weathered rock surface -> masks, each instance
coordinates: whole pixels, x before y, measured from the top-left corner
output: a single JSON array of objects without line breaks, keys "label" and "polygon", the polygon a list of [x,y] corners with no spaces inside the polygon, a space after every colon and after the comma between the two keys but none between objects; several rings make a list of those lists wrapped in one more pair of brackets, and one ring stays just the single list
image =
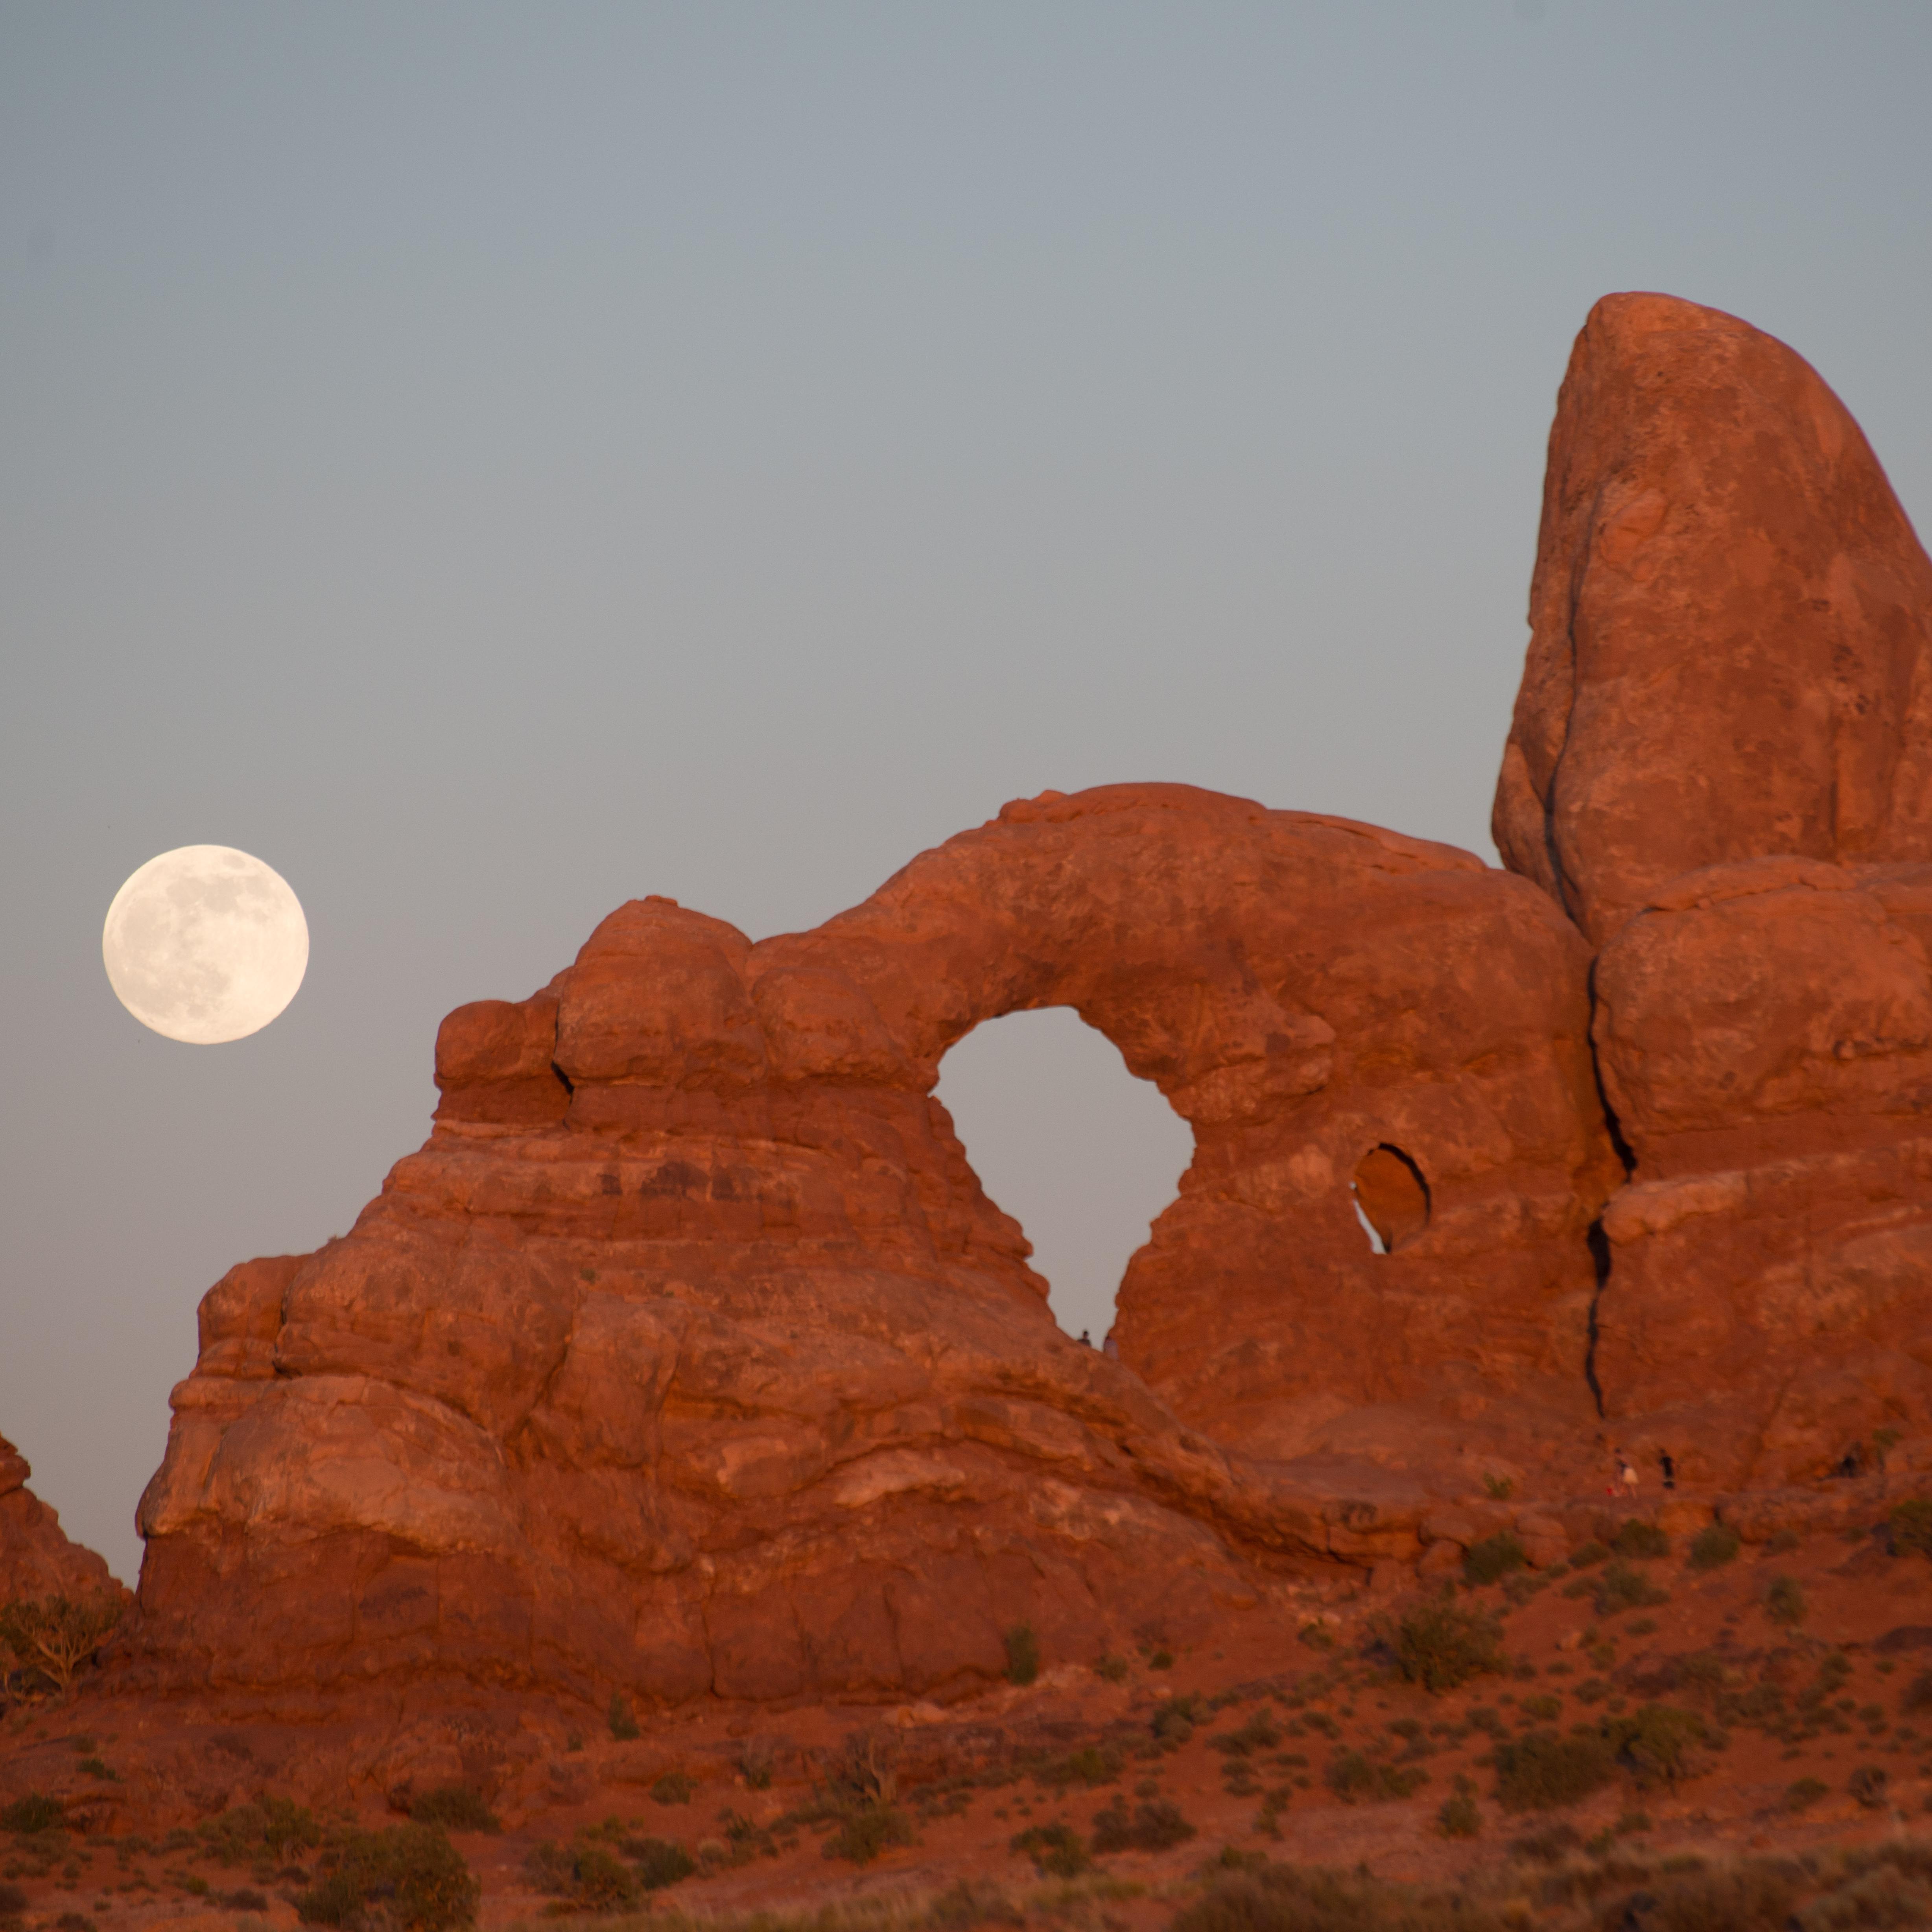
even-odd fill
[{"label": "weathered rock surface", "polygon": [[26,1487],[32,1468],[12,1443],[0,1436],[0,1604],[21,1598],[86,1595],[98,1591],[119,1590],[103,1558],[93,1551],[70,1541],[60,1528],[57,1513]]},{"label": "weathered rock surface", "polygon": [[[1087,1658],[1142,1630],[1197,1630],[1308,1564],[1412,1560],[1430,1499],[1468,1491],[1498,1454],[1574,1455],[1595,1426],[1582,1375],[1594,1274],[1586,1232],[1618,1171],[1594,1098],[1582,940],[1542,893],[1448,848],[1178,787],[1142,786],[1027,801],[915,861],[863,905],[814,931],[763,943],[662,899],[622,907],[541,994],[459,1009],[437,1040],[438,1125],[340,1241],[235,1269],[204,1300],[197,1370],[177,1390],[168,1456],[141,1504],[148,1550],[130,1684],[211,1685],[294,1702],[382,1678],[433,1676],[648,1697],[946,1694],[1000,1674],[1006,1630],[1030,1622],[1049,1658]],[[974,1024],[1015,1009],[1072,1005],[1192,1123],[1197,1156],[1122,1292],[1119,1364],[1058,1334],[1018,1228],[986,1198],[932,1091],[945,1050]],[[1391,1251],[1377,1255],[1355,1217],[1356,1175]]]},{"label": "weathered rock surface", "polygon": [[1840,862],[1932,861],[1932,568],[1863,435],[1836,396],[1794,351],[1736,318],[1666,296],[1629,293],[1599,302],[1575,345],[1552,427],[1531,608],[1532,640],[1496,795],[1493,830],[1506,864],[1556,896],[1599,945],[1670,880],[1708,866],[1780,853]]},{"label": "weathered rock surface", "polygon": [[1876,1430],[1922,1435],[1932,1420],[1932,866],[1844,868],[1800,858],[1772,858],[1707,869],[1676,880],[1617,934],[1598,961],[1596,1034],[1606,1094],[1636,1160],[1636,1180],[1612,1199],[1604,1217],[1614,1269],[1599,1309],[1596,1368],[1612,1418],[1634,1420],[1696,1480],[1734,1485],[1816,1478],[1863,1463]]}]

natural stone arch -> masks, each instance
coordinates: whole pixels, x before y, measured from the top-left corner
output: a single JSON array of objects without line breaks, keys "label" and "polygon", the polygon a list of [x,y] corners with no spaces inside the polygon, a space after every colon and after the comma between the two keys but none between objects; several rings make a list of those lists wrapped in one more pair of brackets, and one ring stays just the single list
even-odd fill
[{"label": "natural stone arch", "polygon": [[[999,1679],[1004,1630],[1029,1623],[1047,1655],[1090,1660],[1145,1623],[1204,1634],[1276,1564],[1413,1560],[1427,1501],[1467,1481],[1469,1456],[1584,1438],[1590,1224],[1615,1174],[1586,1055],[1582,943],[1544,895],[1446,848],[1180,788],[1147,786],[1027,802],[916,860],[862,905],[812,932],[764,942],[662,898],[620,907],[542,993],[458,1009],[437,1036],[438,1124],[340,1241],[236,1270],[203,1303],[202,1349],[140,1516],[149,1546],[129,1670],[150,1684],[318,1686],[437,1670],[588,1697],[909,1696]],[[1048,1318],[1018,1227],[988,1201],[933,1094],[940,1055],[972,1025],[1012,1011],[1060,1004],[1100,1028],[1192,1126],[1196,1156],[1122,1286],[1120,1364],[1068,1341]],[[1387,1141],[1424,1163],[1436,1194],[1429,1228],[1387,1258],[1364,1252],[1348,1180],[1364,1148]]]},{"label": "natural stone arch", "polygon": [[[971,1027],[1016,1010],[1069,1005],[1115,1042],[1131,1070],[1155,1083],[1196,1133],[1196,1156],[1121,1288],[1121,1354],[1188,1418],[1231,1439],[1281,1443],[1283,1404],[1318,1393],[1353,1404],[1414,1399],[1460,1362],[1514,1384],[1542,1381],[1559,1400],[1581,1400],[1588,1300],[1594,1283],[1585,1231],[1618,1173],[1600,1126],[1588,1052],[1585,950],[1574,928],[1534,893],[1457,850],[1336,818],[1278,811],[1182,786],[1124,786],[1012,803],[993,822],[919,857],[865,903],[815,930],[753,948],[748,973],[815,974],[878,1018],[867,1052],[890,1051],[896,1078],[929,1092],[945,1049]],[[1435,1178],[1430,1223],[1382,1263],[1363,1251],[1349,1184],[1363,1148],[1385,1142],[1412,1150]]]}]

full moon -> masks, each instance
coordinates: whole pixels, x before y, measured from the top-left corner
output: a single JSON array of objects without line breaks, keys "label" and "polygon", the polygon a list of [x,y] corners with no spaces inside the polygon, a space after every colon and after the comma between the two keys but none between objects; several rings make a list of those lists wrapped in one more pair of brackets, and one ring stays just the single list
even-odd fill
[{"label": "full moon", "polygon": [[266,863],[244,852],[218,845],[196,845],[171,850],[147,862],[124,882],[110,904],[103,933],[103,954],[108,977],[120,1002],[144,1025],[172,1040],[198,1045],[241,1040],[268,1025],[288,1006],[302,984],[308,958],[309,934],[300,902],[284,880]]}]

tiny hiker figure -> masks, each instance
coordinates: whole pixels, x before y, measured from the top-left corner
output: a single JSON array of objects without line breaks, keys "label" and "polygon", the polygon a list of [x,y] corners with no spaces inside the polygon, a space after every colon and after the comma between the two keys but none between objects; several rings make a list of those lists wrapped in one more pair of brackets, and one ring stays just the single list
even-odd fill
[{"label": "tiny hiker figure", "polygon": [[1661,1472],[1663,1486],[1666,1490],[1673,1490],[1676,1487],[1674,1460],[1668,1452],[1660,1450],[1658,1453],[1658,1460]]}]

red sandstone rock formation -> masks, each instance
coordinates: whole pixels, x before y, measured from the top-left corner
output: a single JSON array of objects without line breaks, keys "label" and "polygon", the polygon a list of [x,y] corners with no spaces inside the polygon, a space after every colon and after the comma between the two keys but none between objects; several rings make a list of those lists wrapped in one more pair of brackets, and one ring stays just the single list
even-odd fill
[{"label": "red sandstone rock formation", "polygon": [[99,1590],[118,1589],[104,1559],[94,1552],[70,1541],[59,1526],[57,1513],[26,1488],[31,1466],[10,1442],[0,1436],[0,1604],[17,1599],[90,1594]]},{"label": "red sandstone rock formation", "polygon": [[[1577,346],[1553,430],[1529,661],[1497,800],[1497,837],[1518,879],[1439,845],[1174,786],[1045,794],[917,859],[866,903],[812,932],[763,942],[662,899],[620,908],[542,993],[459,1009],[437,1039],[438,1124],[340,1242],[236,1269],[209,1293],[164,1462],[143,1500],[142,1622],[122,1684],[195,1685],[297,1707],[343,1684],[441,1680],[655,1697],[948,1694],[1000,1672],[1005,1630],[1030,1622],[1051,1659],[1090,1657],[1137,1630],[1196,1631],[1309,1564],[1454,1566],[1461,1545],[1511,1520],[1535,1562],[1562,1555],[1574,1510],[1493,1508],[1473,1493],[1500,1466],[1547,1499],[1586,1486],[1603,1417],[1627,1448],[1669,1450],[1692,1483],[1806,1481],[1932,1420],[1932,575],[1855,424],[1795,356],[1734,320],[1658,296],[1600,304]],[[1196,1157],[1122,1286],[1119,1364],[1067,1342],[1048,1318],[1021,1231],[986,1198],[932,1090],[949,1046],[988,1018],[1049,1004],[1074,1007],[1191,1124]]]},{"label": "red sandstone rock formation", "polygon": [[1847,868],[1785,857],[1714,868],[1676,880],[1618,932],[1598,959],[1595,1030],[1606,1094],[1636,1160],[1635,1181],[1613,1198],[1604,1217],[1615,1268],[1600,1307],[1597,1370],[1609,1411],[1624,1433],[1672,1450],[1690,1478],[1734,1485],[1816,1478],[1874,1453],[1874,1431],[1922,1436],[1932,1420],[1932,866]]},{"label": "red sandstone rock formation", "polygon": [[[292,1701],[389,1673],[651,1696],[945,1694],[999,1674],[1005,1630],[1030,1621],[1049,1658],[1089,1658],[1138,1629],[1196,1630],[1307,1563],[1414,1558],[1430,1498],[1477,1489],[1485,1456],[1564,1454],[1594,1428],[1582,1376],[1594,1274],[1586,1231],[1618,1172],[1593,1094],[1582,941],[1541,893],[1448,848],[1178,787],[1142,786],[1029,801],[916,860],[866,904],[814,932],[763,943],[662,899],[622,907],[541,994],[459,1009],[437,1039],[438,1125],[341,1241],[232,1270],[203,1302],[197,1370],[178,1390],[167,1459],[143,1498],[141,1656],[126,1682],[244,1685]],[[1054,1004],[1075,1006],[1194,1126],[1197,1156],[1123,1291],[1118,1364],[1056,1330],[1019,1229],[985,1198],[932,1090],[946,1048],[984,1019]],[[1356,1192],[1391,1251],[1376,1254],[1354,1215]]]},{"label": "red sandstone rock formation", "polygon": [[1493,832],[1507,864],[1555,895],[1599,945],[1657,890],[1682,874],[1718,863],[1784,853],[1843,862],[1932,860],[1932,568],[1857,424],[1814,371],[1785,346],[1732,316],[1661,295],[1617,295],[1599,302],[1576,343],[1552,427],[1530,615],[1534,632],[1496,800]]}]

